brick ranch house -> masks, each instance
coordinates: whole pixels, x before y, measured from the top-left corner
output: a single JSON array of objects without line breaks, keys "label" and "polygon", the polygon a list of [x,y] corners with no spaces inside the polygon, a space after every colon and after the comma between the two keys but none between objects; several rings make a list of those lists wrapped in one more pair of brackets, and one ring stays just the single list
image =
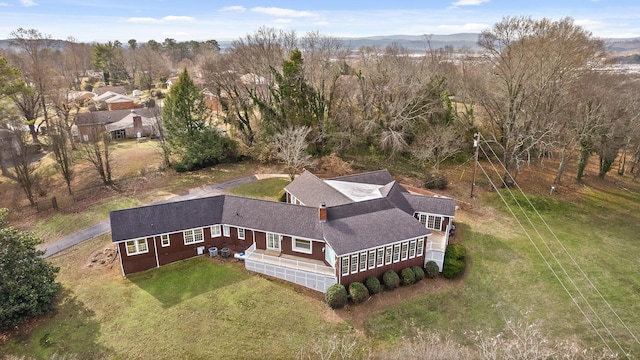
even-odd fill
[{"label": "brick ranch house", "polygon": [[363,281],[370,276],[380,277],[388,269],[398,271],[409,266],[424,266],[428,260],[436,261],[441,271],[456,205],[454,199],[410,194],[385,170],[321,180],[307,170],[286,187],[287,202],[277,202],[226,195],[222,195],[113,211],[110,215],[113,242],[117,244],[123,276],[207,253],[210,247],[225,248],[244,253],[245,266],[249,270],[285,280],[322,292],[335,283],[347,285],[355,281]]}]

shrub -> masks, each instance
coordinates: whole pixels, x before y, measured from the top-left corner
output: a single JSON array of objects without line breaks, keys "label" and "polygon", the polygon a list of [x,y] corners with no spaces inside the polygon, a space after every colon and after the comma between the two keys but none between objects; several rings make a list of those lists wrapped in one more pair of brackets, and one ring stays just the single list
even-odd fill
[{"label": "shrub", "polygon": [[358,282],[354,282],[349,285],[349,293],[351,296],[352,301],[357,304],[363,302],[369,298],[369,292],[367,288],[362,283]]},{"label": "shrub", "polygon": [[346,289],[342,284],[335,284],[330,286],[325,294],[325,301],[331,308],[336,309],[344,307],[347,303],[348,297]]},{"label": "shrub", "polygon": [[450,244],[447,248],[445,252],[444,264],[443,269],[443,276],[448,279],[452,279],[458,276],[463,273],[466,266],[466,249],[463,245],[459,244]]},{"label": "shrub", "polygon": [[369,291],[370,295],[373,295],[380,292],[380,282],[377,278],[372,276],[372,277],[367,278],[365,281],[365,285]]},{"label": "shrub", "polygon": [[466,258],[466,248],[461,244],[449,244],[446,249],[445,254],[445,260],[447,256],[458,259],[463,260]]},{"label": "shrub", "polygon": [[448,279],[452,279],[457,277],[464,271],[466,263],[462,260],[458,259],[448,259],[450,260],[445,259],[443,270],[443,276]]},{"label": "shrub", "polygon": [[417,266],[414,266],[410,269],[412,269],[415,275],[415,281],[417,282],[423,279],[424,279],[425,275],[424,271],[421,267]]},{"label": "shrub", "polygon": [[410,285],[414,283],[415,283],[415,274],[411,268],[407,267],[402,270],[400,276],[401,274],[402,285]]},{"label": "shrub", "polygon": [[397,273],[396,272],[392,270],[387,270],[383,275],[383,282],[385,286],[387,289],[392,290],[400,286],[400,279]]},{"label": "shrub", "polygon": [[435,261],[428,261],[425,265],[425,273],[426,277],[430,278],[434,278],[438,275],[439,271],[439,267]]},{"label": "shrub", "polygon": [[428,173],[426,176],[424,184],[425,188],[430,189],[434,189],[443,190],[447,188],[448,182],[446,176],[442,174],[436,173]]}]

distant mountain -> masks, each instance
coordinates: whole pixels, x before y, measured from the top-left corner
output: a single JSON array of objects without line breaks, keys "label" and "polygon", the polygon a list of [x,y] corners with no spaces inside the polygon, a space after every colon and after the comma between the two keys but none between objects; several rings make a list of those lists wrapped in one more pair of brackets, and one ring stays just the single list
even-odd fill
[{"label": "distant mountain", "polygon": [[[459,34],[418,36],[414,35],[388,35],[365,37],[349,37],[337,38],[343,45],[355,50],[361,47],[385,47],[391,45],[396,45],[406,48],[410,51],[418,53],[424,52],[427,47],[427,38],[432,49],[438,49],[446,47],[451,47],[455,50],[467,49],[473,51],[479,51],[477,43],[479,33],[457,33]],[[640,37],[638,38],[610,38],[604,39],[607,50],[614,56],[625,56],[635,54],[640,54]],[[10,46],[10,39],[0,40],[0,49],[8,49]],[[222,40],[218,43],[223,50],[231,46],[232,41],[228,40]],[[61,49],[67,40],[54,40],[54,48]]]}]

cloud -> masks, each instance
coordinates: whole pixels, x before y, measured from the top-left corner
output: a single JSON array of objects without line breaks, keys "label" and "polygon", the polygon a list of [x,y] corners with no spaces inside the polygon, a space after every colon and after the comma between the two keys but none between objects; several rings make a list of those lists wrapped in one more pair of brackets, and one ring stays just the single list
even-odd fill
[{"label": "cloud", "polygon": [[229,6],[221,8],[219,11],[224,12],[242,12],[246,11],[246,8],[243,6],[239,6]]},{"label": "cloud", "polygon": [[133,17],[124,19],[124,22],[135,23],[160,24],[168,23],[183,22],[195,22],[195,18],[187,16],[167,16],[159,19],[158,18],[142,17]]},{"label": "cloud", "polygon": [[39,4],[32,0],[20,0],[21,4],[25,7],[29,7],[36,6]]},{"label": "cloud", "polygon": [[588,19],[582,19],[580,20],[575,20],[575,24],[581,26],[586,29],[601,29],[605,28],[607,24],[601,21],[594,20]]},{"label": "cloud", "polygon": [[480,5],[483,3],[491,1],[489,0],[458,0],[452,4],[453,7],[466,6],[475,6]]},{"label": "cloud", "polygon": [[291,19],[284,19],[280,18],[278,19],[277,19],[273,22],[280,23],[290,23],[294,21]]},{"label": "cloud", "polygon": [[8,7],[12,5],[9,4],[4,2],[0,2],[0,7]]},{"label": "cloud", "polygon": [[300,11],[291,9],[287,9],[274,7],[255,7],[250,10],[253,12],[261,13],[278,17],[315,17],[316,14],[306,11]]}]

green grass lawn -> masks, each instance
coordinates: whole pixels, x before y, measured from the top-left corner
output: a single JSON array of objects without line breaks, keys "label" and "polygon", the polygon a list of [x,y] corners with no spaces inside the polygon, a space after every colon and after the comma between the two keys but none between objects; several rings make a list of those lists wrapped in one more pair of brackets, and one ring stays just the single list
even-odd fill
[{"label": "green grass lawn", "polygon": [[[507,320],[537,323],[551,342],[568,341],[596,353],[605,346],[596,329],[615,353],[630,352],[631,358],[640,356],[640,346],[620,323],[618,316],[636,337],[640,332],[640,263],[636,260],[640,249],[640,193],[623,189],[586,187],[580,200],[569,203],[543,196],[530,198],[554,234],[550,234],[541,219],[531,219],[537,233],[523,214],[516,212],[524,230],[505,208],[496,193],[482,193],[471,211],[458,211],[455,219],[458,225],[456,240],[468,247],[467,270],[461,279],[438,282],[447,284],[425,294],[396,299],[399,292],[390,291],[374,296],[392,299],[388,305],[370,309],[365,304],[338,311],[329,310],[322,300],[322,295],[244,271],[241,263],[217,261],[201,257],[123,278],[118,263],[106,270],[86,267],[91,254],[109,245],[110,239],[106,236],[86,242],[50,260],[61,268],[60,279],[66,291],[56,313],[37,322],[31,332],[14,335],[0,345],[0,354],[17,354],[42,359],[61,354],[85,358],[294,358],[302,348],[310,349],[317,338],[326,339],[331,333],[358,338],[358,348],[388,351],[415,334],[417,329],[446,335],[465,348],[478,349],[473,335],[480,331],[488,337],[505,331]],[[276,197],[287,182],[280,179],[269,179],[233,189],[230,193],[258,197],[267,196]],[[584,310],[586,318],[573,302],[572,296]],[[357,323],[351,321],[355,313],[364,321]],[[543,255],[557,275],[558,279],[543,260]],[[574,289],[569,277],[577,284],[580,294]],[[527,209],[526,216],[536,215],[535,211]],[[616,347],[614,336],[623,350]],[[599,290],[594,292],[589,281]]]}]

